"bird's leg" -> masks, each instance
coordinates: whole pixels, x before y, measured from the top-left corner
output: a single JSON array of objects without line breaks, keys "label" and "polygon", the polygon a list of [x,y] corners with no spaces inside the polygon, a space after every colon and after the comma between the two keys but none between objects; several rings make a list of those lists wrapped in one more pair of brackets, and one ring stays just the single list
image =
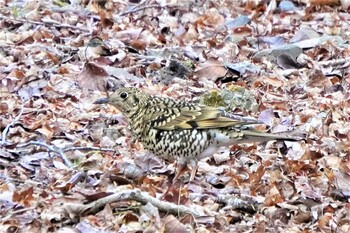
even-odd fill
[{"label": "bird's leg", "polygon": [[175,172],[175,176],[173,180],[173,183],[177,181],[182,174],[183,176],[183,174],[185,171],[187,167],[187,163],[186,163],[179,161],[178,160]]},{"label": "bird's leg", "polygon": [[[176,162],[175,175],[172,181],[172,184],[168,186],[167,190],[162,194],[161,199],[162,199],[166,198],[169,194],[173,196],[174,194],[174,189],[176,193],[176,188],[174,187],[178,186],[178,183],[176,183],[179,179],[180,176],[183,175],[183,174],[187,167],[187,163],[183,161],[178,161]],[[179,183],[181,183],[180,181]]]},{"label": "bird's leg", "polygon": [[[177,181],[182,174],[186,171],[187,165],[188,163],[184,161],[178,161],[177,163],[176,172],[175,172],[176,174],[173,180],[173,183]],[[195,159],[193,159],[189,161],[189,163],[191,167],[191,174],[189,180],[189,182],[192,182],[194,180],[198,167],[198,161]]]},{"label": "bird's leg", "polygon": [[190,162],[191,167],[192,171],[191,169],[191,173],[190,177],[189,182],[192,182],[194,180],[196,173],[198,169],[198,161],[196,159],[192,159]]}]

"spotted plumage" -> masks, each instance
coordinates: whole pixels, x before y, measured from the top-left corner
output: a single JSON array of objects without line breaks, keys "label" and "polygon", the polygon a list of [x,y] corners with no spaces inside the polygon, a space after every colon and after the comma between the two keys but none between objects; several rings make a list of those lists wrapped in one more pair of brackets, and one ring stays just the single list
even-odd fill
[{"label": "spotted plumage", "polygon": [[248,126],[259,122],[239,120],[230,118],[221,109],[184,101],[154,96],[135,88],[120,88],[107,98],[101,99],[95,102],[98,104],[107,103],[112,105],[119,109],[126,117],[129,123],[133,136],[141,142],[147,150],[160,157],[168,161],[172,161],[176,160],[181,170],[190,163],[192,169],[190,180],[194,178],[197,167],[198,160],[213,155],[219,147],[240,143],[251,142],[257,142],[273,140],[299,140],[299,138],[283,135],[260,132]]}]

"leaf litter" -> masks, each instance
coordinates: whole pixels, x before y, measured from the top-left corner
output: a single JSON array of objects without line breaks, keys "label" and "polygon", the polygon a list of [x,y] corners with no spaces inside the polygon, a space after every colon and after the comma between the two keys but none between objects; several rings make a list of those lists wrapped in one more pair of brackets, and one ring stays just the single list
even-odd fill
[{"label": "leaf litter", "polygon": [[[95,1],[74,3],[29,1],[25,2],[0,2],[0,82],[1,103],[0,198],[1,207],[0,232],[28,231],[33,232],[142,232],[300,232],[349,232],[350,169],[349,136],[350,104],[349,100],[350,64],[348,43],[350,15],[348,1],[273,1],[257,3],[253,1],[237,1],[199,2],[146,0],[142,1]],[[187,184],[182,181],[171,183],[175,167],[147,153],[139,142],[133,140],[124,119],[117,110],[109,106],[95,106],[93,102],[121,86],[136,86],[157,95],[196,101],[211,93],[219,93],[223,90],[240,89],[250,94],[244,97],[254,103],[254,108],[231,108],[232,114],[247,115],[265,122],[258,129],[279,132],[291,129],[307,135],[305,141],[289,143],[273,142],[258,144],[233,145],[229,148],[223,148],[212,157],[201,161],[194,183]],[[96,43],[90,42],[97,37],[103,41]]]}]

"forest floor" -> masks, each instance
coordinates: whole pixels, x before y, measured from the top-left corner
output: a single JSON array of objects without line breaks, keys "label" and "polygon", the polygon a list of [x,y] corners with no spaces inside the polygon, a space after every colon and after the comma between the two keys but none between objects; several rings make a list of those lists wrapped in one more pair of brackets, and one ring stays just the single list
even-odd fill
[{"label": "forest floor", "polygon": [[[350,18],[348,1],[260,1],[188,1],[181,0],[105,1],[28,1],[0,1],[0,130],[0,232],[305,232],[350,232]],[[253,117],[263,122],[257,129],[272,132],[291,131],[305,135],[305,140],[294,142],[277,142],[241,144],[221,149],[211,157],[201,161],[194,181],[187,183],[188,173],[174,183],[174,165],[146,153],[141,143],[133,139],[123,115],[114,107],[93,104],[98,99],[106,96],[121,86],[133,86],[155,95],[190,101],[203,101],[208,105],[224,106],[231,114]]]}]

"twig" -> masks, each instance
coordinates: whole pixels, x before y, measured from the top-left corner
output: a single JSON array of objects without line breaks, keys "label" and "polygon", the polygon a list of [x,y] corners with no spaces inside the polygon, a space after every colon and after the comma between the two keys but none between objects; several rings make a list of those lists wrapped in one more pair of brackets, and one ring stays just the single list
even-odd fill
[{"label": "twig", "polygon": [[154,4],[155,5],[149,5],[145,6],[135,9],[130,10],[124,13],[120,14],[120,16],[124,16],[128,14],[134,13],[140,11],[150,8],[163,8],[168,6],[166,5],[167,6],[162,6]]},{"label": "twig", "polygon": [[16,19],[8,17],[1,15],[0,14],[0,19],[4,19],[16,22],[26,23],[30,23],[31,24],[45,26],[49,27],[62,28],[67,28],[75,30],[77,30],[91,34],[89,33],[92,33],[88,30],[84,28],[81,28],[76,26],[64,24],[60,24],[55,22],[41,22],[29,20],[25,19],[25,20],[20,19]]},{"label": "twig", "polygon": [[[347,62],[350,62],[350,57],[346,57],[348,58],[344,58],[338,59],[330,60],[318,62],[319,65],[326,66],[332,66],[330,65],[334,66],[343,65]],[[349,66],[349,64],[346,65]]]},{"label": "twig", "polygon": [[15,215],[20,214],[26,212],[28,212],[35,209],[36,208],[38,207],[28,207],[30,208],[25,208],[21,209],[11,212],[6,216],[5,216],[2,218],[1,219],[2,222],[6,222],[8,220],[12,218],[14,218]]},{"label": "twig", "polygon": [[151,8],[182,8],[182,6],[174,5],[165,5],[163,6],[154,4],[152,5],[148,5],[138,8],[135,9],[135,7],[132,9],[126,12],[120,14],[119,16],[124,16],[128,14],[134,13],[140,11]]},{"label": "twig", "polygon": [[282,70],[279,72],[283,77],[287,77],[291,75],[298,75],[300,71],[298,70],[300,69],[285,69],[287,70]]},{"label": "twig", "polygon": [[116,152],[116,149],[111,148],[107,148],[93,147],[87,147],[82,146],[78,147],[67,147],[62,149],[63,152],[77,150],[95,150],[99,151],[112,152]]},{"label": "twig", "polygon": [[23,103],[20,110],[18,114],[11,123],[7,125],[2,133],[1,144],[4,145],[6,144],[6,139],[9,129],[16,124],[17,121],[19,120],[23,113],[24,109],[24,103]]},{"label": "twig", "polygon": [[138,8],[143,5],[148,1],[146,0],[141,1],[139,4],[138,4],[130,9],[126,12],[120,14],[120,16],[122,16],[126,15],[130,13],[137,8]]},{"label": "twig", "polygon": [[89,11],[85,8],[81,7],[73,7],[75,8],[68,6],[70,7],[60,7],[52,6],[54,7],[50,7],[50,11],[58,13],[65,13],[69,12],[79,16],[83,18],[89,17],[95,20],[100,20],[100,18],[98,15],[94,15]]},{"label": "twig", "polygon": [[17,148],[26,147],[31,145],[43,147],[50,151],[51,152],[53,152],[57,154],[63,159],[65,164],[69,167],[73,166],[72,165],[72,164],[68,158],[66,156],[64,152],[78,150],[93,150],[109,152],[117,152],[117,150],[112,148],[89,147],[88,146],[72,147],[70,147],[60,148],[56,146],[49,145],[45,143],[37,141],[31,141],[29,142],[17,145]]},{"label": "twig", "polygon": [[190,214],[196,217],[204,216],[205,215],[204,211],[202,207],[193,205],[194,206],[189,207],[182,205],[178,205],[171,203],[159,200],[151,196],[145,192],[141,192],[140,190],[136,189],[135,190],[131,190],[119,192],[103,198],[97,200],[93,202],[83,206],[82,208],[78,209],[76,214],[88,214],[96,211],[100,208],[106,205],[106,204],[123,200],[134,200],[140,202],[144,204],[149,203],[156,207],[160,210],[166,212],[176,214],[180,213],[181,214]]},{"label": "twig", "polygon": [[48,150],[57,154],[62,158],[64,162],[68,167],[72,167],[72,163],[71,162],[66,156],[61,148],[54,146],[49,145],[45,143],[36,141],[31,141],[26,143],[17,145],[17,147],[26,147],[30,145],[41,146],[39,147],[44,147]]}]

